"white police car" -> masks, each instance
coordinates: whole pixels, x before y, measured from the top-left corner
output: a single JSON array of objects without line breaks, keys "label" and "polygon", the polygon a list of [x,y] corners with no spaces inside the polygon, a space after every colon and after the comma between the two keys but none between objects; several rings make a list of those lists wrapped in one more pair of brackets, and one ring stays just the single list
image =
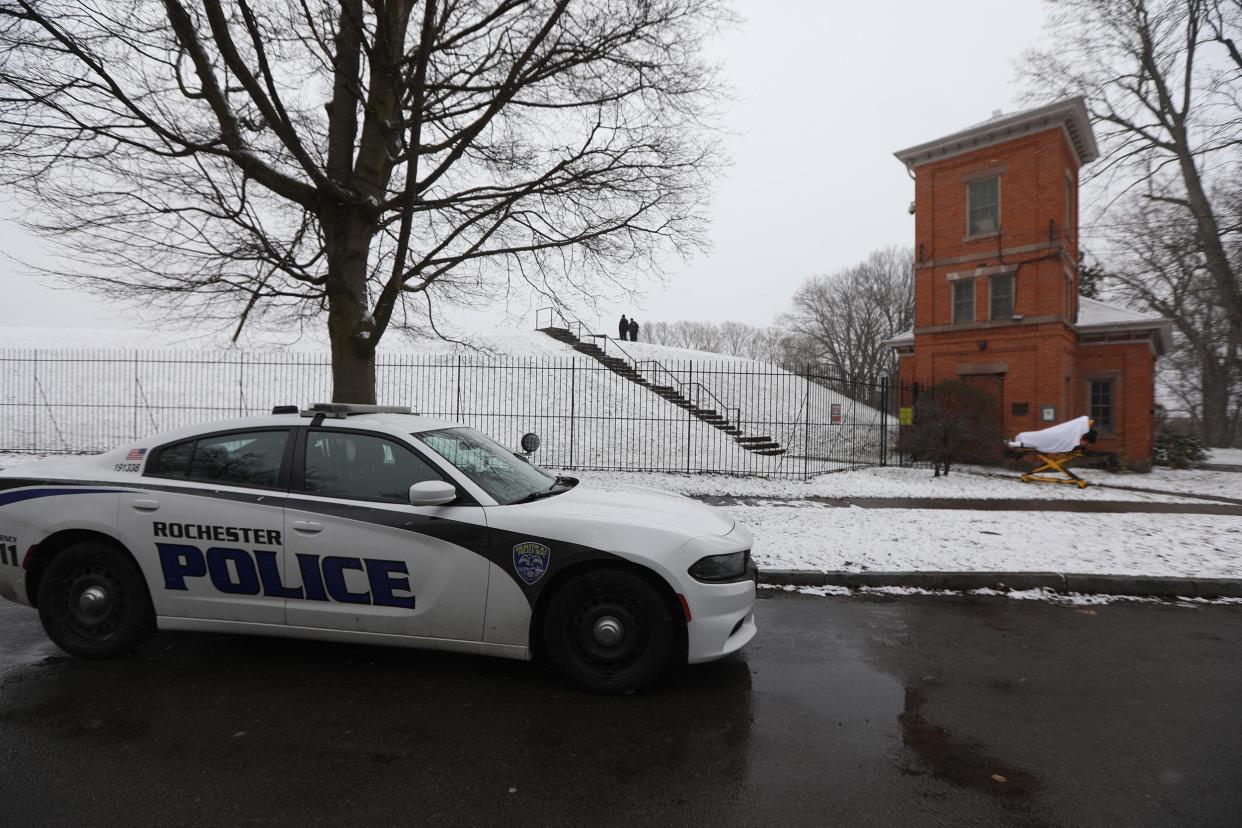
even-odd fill
[{"label": "white police car", "polygon": [[70,653],[86,657],[120,656],[161,629],[230,631],[433,648],[527,659],[542,652],[576,684],[600,692],[627,692],[649,684],[673,661],[704,662],[735,652],[752,638],[756,571],[750,559],[751,534],[726,514],[682,497],[647,490],[598,487],[550,475],[469,427],[412,415],[406,409],[325,404],[164,433],[103,455],[32,463],[0,473],[0,596],[36,607],[51,640]]}]

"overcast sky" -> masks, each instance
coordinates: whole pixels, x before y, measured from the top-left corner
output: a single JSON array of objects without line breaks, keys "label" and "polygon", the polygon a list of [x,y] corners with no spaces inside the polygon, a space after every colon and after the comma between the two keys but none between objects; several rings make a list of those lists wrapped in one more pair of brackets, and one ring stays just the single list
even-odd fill
[{"label": "overcast sky", "polygon": [[[1040,0],[884,0],[868,3],[839,3],[820,0],[735,0],[744,22],[713,46],[738,97],[728,113],[726,148],[733,164],[716,189],[711,210],[711,249],[688,263],[670,260],[664,284],[647,282],[641,302],[603,314],[602,330],[624,309],[643,321],[690,319],[769,324],[807,276],[846,267],[877,247],[913,241],[913,218],[907,212],[914,185],[893,152],[986,119],[994,110],[1018,108],[1014,60],[1040,37],[1045,10]],[[137,327],[138,312],[32,280],[11,262],[0,257],[0,326]],[[7,199],[0,206],[0,244],[5,252],[37,260],[46,254],[10,221],[23,207]],[[503,323],[497,312],[460,316],[458,326],[482,331]],[[531,327],[532,318],[513,323]]]}]

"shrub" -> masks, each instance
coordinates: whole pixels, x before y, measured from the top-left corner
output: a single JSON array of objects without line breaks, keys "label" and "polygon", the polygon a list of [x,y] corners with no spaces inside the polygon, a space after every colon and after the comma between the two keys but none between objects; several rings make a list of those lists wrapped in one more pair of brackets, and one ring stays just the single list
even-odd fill
[{"label": "shrub", "polygon": [[1162,430],[1156,435],[1152,459],[1154,464],[1181,469],[1189,468],[1192,464],[1206,460],[1207,456],[1201,437],[1197,434]]},{"label": "shrub", "polygon": [[999,454],[1002,436],[1000,431],[995,398],[964,380],[950,380],[938,384],[921,395],[915,402],[911,446],[915,459],[933,462],[935,476],[939,476],[942,469],[947,476],[951,462],[982,461],[995,459]]}]

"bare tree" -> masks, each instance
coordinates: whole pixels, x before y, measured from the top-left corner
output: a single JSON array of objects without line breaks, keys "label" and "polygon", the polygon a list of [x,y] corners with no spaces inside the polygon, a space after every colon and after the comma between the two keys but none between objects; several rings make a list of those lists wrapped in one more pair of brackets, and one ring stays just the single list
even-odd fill
[{"label": "bare tree", "polygon": [[704,191],[718,163],[711,124],[718,84],[700,49],[705,35],[729,17],[719,0],[168,0],[0,0],[0,182],[20,188],[33,208],[27,225],[62,244],[75,261],[66,274],[96,290],[240,329],[251,320],[301,324],[326,315],[336,401],[375,400],[375,348],[389,329],[436,324],[436,309],[445,303],[494,301],[512,290],[530,289],[552,304],[589,302],[602,291],[627,289],[609,274],[640,269],[661,249],[685,250],[702,243]]},{"label": "bare tree", "polygon": [[1180,207],[1193,224],[1201,250],[1203,272],[1212,285],[1227,323],[1225,336],[1236,347],[1242,347],[1242,282],[1226,247],[1219,206],[1212,199],[1211,173],[1236,175],[1242,129],[1242,57],[1234,43],[1242,27],[1242,3],[1225,0],[1047,0],[1055,10],[1049,27],[1053,47],[1027,54],[1023,72],[1038,97],[1084,95],[1099,133],[1104,160],[1092,173],[1141,190],[1145,182],[1168,183],[1167,171],[1179,181],[1174,189],[1149,188],[1145,197]]},{"label": "bare tree", "polygon": [[[1118,219],[1102,232],[1112,265],[1102,279],[1103,287],[1111,294],[1141,308],[1153,310],[1174,321],[1174,348],[1161,365],[1162,385],[1179,403],[1209,445],[1230,446],[1235,440],[1242,411],[1242,350],[1228,338],[1229,316],[1220,305],[1193,218],[1177,200],[1149,197],[1144,194],[1127,198],[1113,214]],[[1242,239],[1237,235],[1242,228],[1242,196],[1214,192],[1214,201],[1223,206],[1226,248],[1236,266],[1242,259]],[[1165,193],[1176,191],[1162,185],[1158,191]]]},{"label": "bare tree", "polygon": [[789,359],[801,362],[821,362],[842,379],[856,383],[877,384],[889,375],[894,367],[894,356],[881,342],[913,327],[914,305],[913,274],[913,252],[910,248],[890,247],[873,252],[863,262],[833,274],[810,277],[794,294],[791,310],[782,316],[779,323],[794,339]]},{"label": "bare tree", "polygon": [[760,327],[734,321],[718,323],[679,320],[672,322],[652,322],[645,326],[646,338],[651,343],[731,355],[760,361],[781,362],[783,332],[776,326]]},{"label": "bare tree", "polygon": [[644,329],[644,336],[650,343],[701,351],[716,352],[720,350],[721,339],[718,327],[714,323],[682,320],[671,322],[649,322]]}]

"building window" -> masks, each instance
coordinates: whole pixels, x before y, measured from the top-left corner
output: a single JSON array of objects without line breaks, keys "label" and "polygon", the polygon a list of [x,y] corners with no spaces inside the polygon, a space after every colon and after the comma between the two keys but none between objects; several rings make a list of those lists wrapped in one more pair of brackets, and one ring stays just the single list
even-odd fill
[{"label": "building window", "polygon": [[1002,275],[995,275],[990,278],[990,319],[994,320],[1009,319],[1014,315],[1014,274],[1004,274]]},{"label": "building window", "polygon": [[973,280],[961,280],[953,283],[953,324],[971,323],[975,321],[975,297]]},{"label": "building window", "polygon": [[1094,422],[1094,427],[1101,431],[1112,431],[1114,423],[1114,382],[1110,380],[1094,380],[1089,383],[1090,404],[1089,409],[1089,416]]},{"label": "building window", "polygon": [[968,211],[968,226],[967,235],[970,237],[997,233],[999,229],[999,175],[970,182],[967,186]]}]

